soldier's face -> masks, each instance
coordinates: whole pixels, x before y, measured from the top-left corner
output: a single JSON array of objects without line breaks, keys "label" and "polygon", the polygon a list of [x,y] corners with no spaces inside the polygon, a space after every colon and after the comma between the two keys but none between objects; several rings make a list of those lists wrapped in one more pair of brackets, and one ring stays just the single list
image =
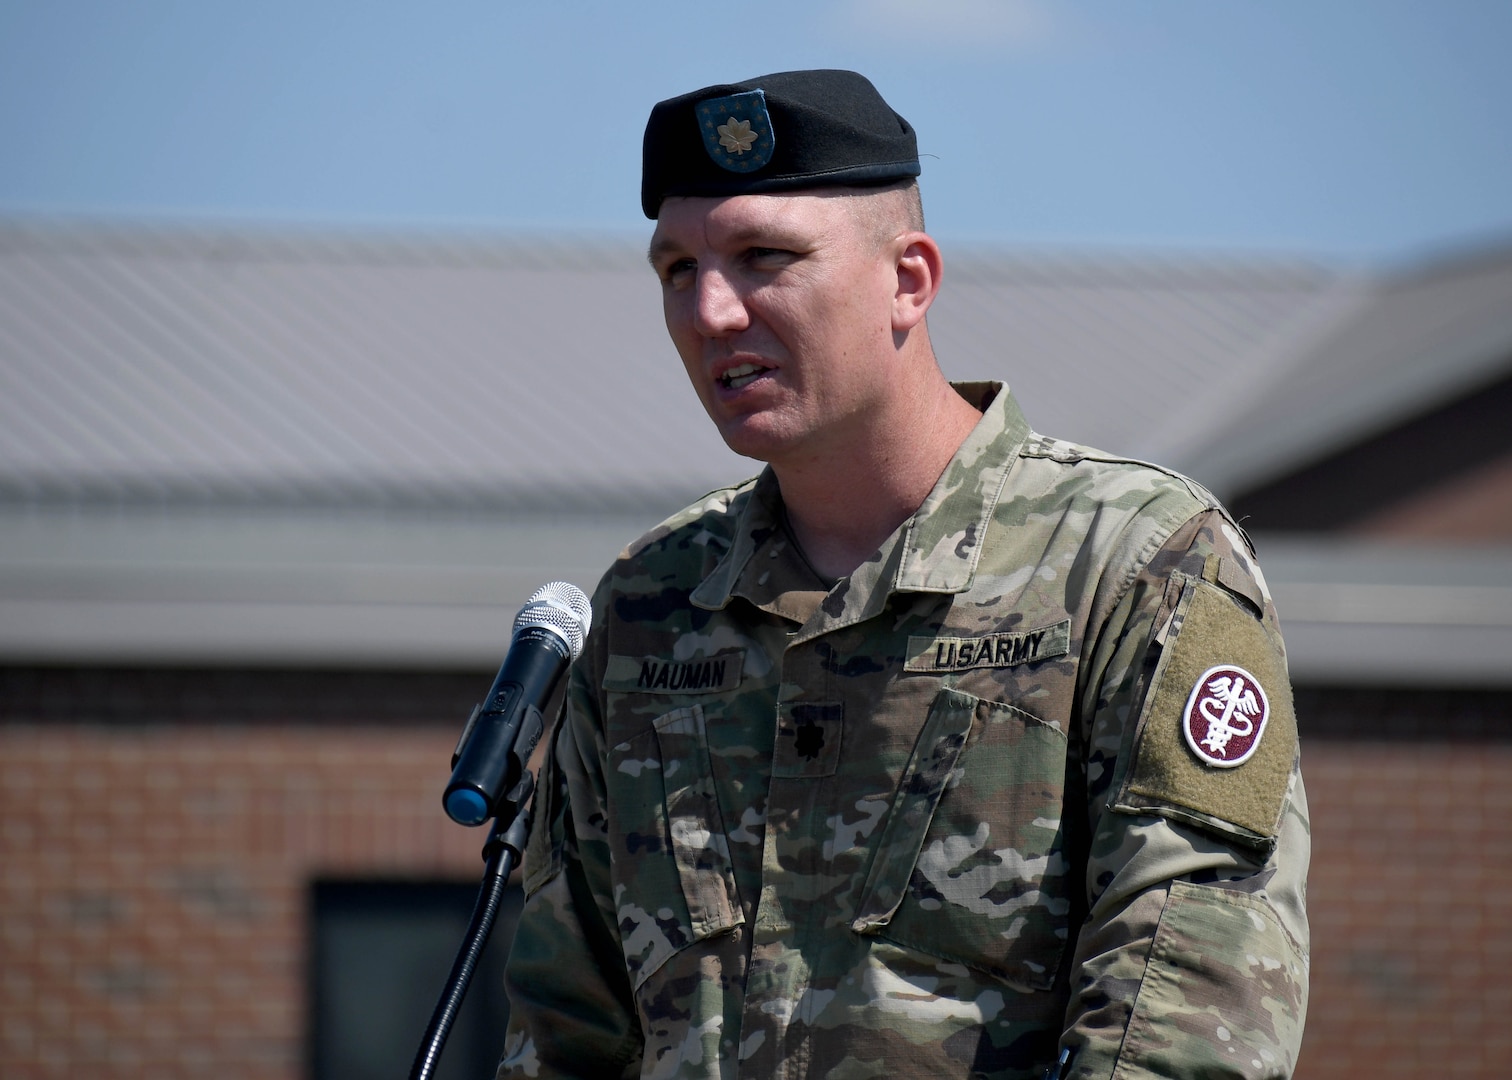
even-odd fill
[{"label": "soldier's face", "polygon": [[891,317],[897,270],[844,194],[803,193],[789,196],[751,195],[722,198],[670,198],[663,204],[650,247],[650,259],[662,283],[665,321],[699,397],[729,446],[739,453],[780,465],[816,461],[863,426],[891,376],[884,358],[893,354]]}]

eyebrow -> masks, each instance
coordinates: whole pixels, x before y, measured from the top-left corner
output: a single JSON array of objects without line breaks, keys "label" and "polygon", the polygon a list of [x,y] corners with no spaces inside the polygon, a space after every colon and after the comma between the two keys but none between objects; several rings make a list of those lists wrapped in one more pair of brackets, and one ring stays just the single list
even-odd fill
[{"label": "eyebrow", "polygon": [[646,256],[648,263],[655,269],[657,258],[679,249],[678,245],[667,239],[657,240],[653,239],[648,248]]},{"label": "eyebrow", "polygon": [[[764,223],[743,228],[728,234],[724,239],[729,246],[736,247],[747,245],[771,247],[796,250],[807,250],[812,246],[811,242],[779,226]],[[647,259],[654,269],[658,258],[683,250],[683,246],[670,239],[664,238],[660,240],[653,239],[648,248]]]}]

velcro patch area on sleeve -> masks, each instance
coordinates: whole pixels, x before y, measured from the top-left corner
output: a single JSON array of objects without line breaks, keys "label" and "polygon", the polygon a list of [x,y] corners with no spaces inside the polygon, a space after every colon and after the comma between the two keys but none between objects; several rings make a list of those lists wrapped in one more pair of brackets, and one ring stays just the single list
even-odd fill
[{"label": "velcro patch area on sleeve", "polygon": [[1264,847],[1274,842],[1297,749],[1296,721],[1285,661],[1279,645],[1253,611],[1229,591],[1203,580],[1191,579],[1177,605],[1137,728],[1133,762],[1113,808],[1127,813],[1160,815],[1223,832]]}]

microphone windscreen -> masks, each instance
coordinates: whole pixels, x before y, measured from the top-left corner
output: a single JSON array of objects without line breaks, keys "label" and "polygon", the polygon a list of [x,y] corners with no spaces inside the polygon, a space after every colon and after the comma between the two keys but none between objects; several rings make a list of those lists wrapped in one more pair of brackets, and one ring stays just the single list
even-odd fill
[{"label": "microphone windscreen", "polygon": [[591,607],[588,597],[576,585],[555,580],[543,586],[531,595],[516,617],[512,633],[516,637],[524,628],[539,627],[551,630],[568,645],[570,658],[574,660],[580,655],[591,620]]}]

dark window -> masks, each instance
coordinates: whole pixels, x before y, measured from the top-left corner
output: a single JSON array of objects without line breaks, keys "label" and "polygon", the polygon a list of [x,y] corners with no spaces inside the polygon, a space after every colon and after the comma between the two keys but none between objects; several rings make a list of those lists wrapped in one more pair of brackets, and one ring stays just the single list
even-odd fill
[{"label": "dark window", "polygon": [[[407,1075],[469,923],[478,892],[478,883],[365,881],[319,881],[312,888],[310,1075],[313,1080],[394,1080]],[[495,926],[434,1074],[437,1080],[476,1080],[493,1075],[502,1049],[508,1008],[502,985],[504,963],[522,899],[517,886],[507,891]]]}]

